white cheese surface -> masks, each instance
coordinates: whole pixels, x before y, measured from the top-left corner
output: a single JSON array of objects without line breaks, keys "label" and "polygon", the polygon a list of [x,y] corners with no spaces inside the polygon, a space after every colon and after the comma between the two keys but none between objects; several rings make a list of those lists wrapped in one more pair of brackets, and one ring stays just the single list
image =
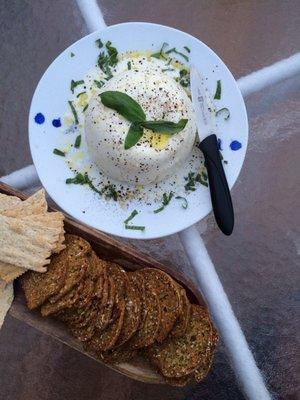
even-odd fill
[{"label": "white cheese surface", "polygon": [[127,70],[113,77],[101,88],[100,92],[109,91],[118,91],[126,93],[139,103],[145,112],[147,120],[162,120],[177,122],[183,118],[189,119],[186,127],[179,133],[171,136],[163,133],[156,133],[145,129],[142,139],[134,146],[128,150],[124,150],[124,143],[130,124],[127,120],[115,111],[103,105],[99,96],[99,91],[93,95],[89,102],[89,106],[85,117],[84,130],[90,156],[92,160],[99,168],[102,173],[115,180],[125,182],[144,185],[161,181],[173,175],[190,155],[195,141],[196,133],[196,126],[191,101],[183,88],[173,78],[162,72],[150,62],[144,60],[142,65],[137,69]]}]

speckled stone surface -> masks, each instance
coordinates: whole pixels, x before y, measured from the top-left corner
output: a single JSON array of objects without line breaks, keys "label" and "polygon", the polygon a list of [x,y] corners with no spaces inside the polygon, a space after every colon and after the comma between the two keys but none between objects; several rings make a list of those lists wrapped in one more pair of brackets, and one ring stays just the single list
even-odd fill
[{"label": "speckled stone surface", "polygon": [[[298,76],[249,97],[246,102],[250,127],[249,146],[243,170],[233,190],[236,219],[235,231],[231,237],[225,237],[216,229],[212,216],[198,224],[234,310],[241,324],[259,366],[275,398],[285,400],[295,400],[300,397],[298,360],[300,351],[299,320],[299,282],[300,222],[299,207],[300,175],[299,170],[300,80]],[[213,368],[205,383],[184,389],[138,383],[122,376],[13,318],[8,317],[0,333],[0,400],[28,400],[109,399],[143,400],[170,399],[209,400],[238,400],[243,399],[222,344],[218,348]],[[222,1],[188,0],[184,2],[177,0],[145,1],[131,0],[102,0],[101,4],[108,24],[137,20],[156,22],[177,27],[198,37],[215,50],[224,60],[237,78],[290,55],[300,50],[300,2],[296,0],[279,1],[275,0]],[[1,53],[0,74],[0,136],[1,140],[0,175],[10,172],[31,162],[27,137],[27,114],[34,88],[46,67],[59,52],[87,32],[74,0],[4,0],[0,11]],[[193,276],[178,235],[165,239],[131,243],[145,252]]]}]

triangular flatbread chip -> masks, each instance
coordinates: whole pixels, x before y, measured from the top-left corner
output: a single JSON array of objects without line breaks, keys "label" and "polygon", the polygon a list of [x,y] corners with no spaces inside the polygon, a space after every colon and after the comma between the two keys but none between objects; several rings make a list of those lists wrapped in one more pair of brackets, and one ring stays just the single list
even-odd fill
[{"label": "triangular flatbread chip", "polygon": [[21,201],[2,211],[0,208],[0,213],[3,215],[18,218],[22,218],[26,216],[42,214],[46,213],[48,208],[45,196],[45,192],[43,188],[37,192],[24,201]]},{"label": "triangular flatbread chip", "polygon": [[[14,218],[0,215],[0,261],[40,272],[45,272],[47,268],[43,267],[51,261],[48,258],[57,247],[59,242],[62,228],[63,215],[60,213],[50,213],[53,215],[47,214],[38,216],[34,216],[22,218]],[[57,217],[57,220],[49,225],[49,218],[54,218]]]},{"label": "triangular flatbread chip", "polygon": [[0,262],[0,279],[1,279],[7,283],[9,283],[20,276],[27,271],[26,270],[26,269],[10,264],[2,262]]},{"label": "triangular flatbread chip", "polygon": [[4,194],[0,193],[0,213],[1,213],[7,210],[11,209],[21,203],[22,203],[21,199],[15,196],[11,196]]},{"label": "triangular flatbread chip", "polygon": [[13,292],[13,283],[6,284],[6,282],[0,280],[0,328],[2,327],[5,317],[12,303],[14,295]]}]

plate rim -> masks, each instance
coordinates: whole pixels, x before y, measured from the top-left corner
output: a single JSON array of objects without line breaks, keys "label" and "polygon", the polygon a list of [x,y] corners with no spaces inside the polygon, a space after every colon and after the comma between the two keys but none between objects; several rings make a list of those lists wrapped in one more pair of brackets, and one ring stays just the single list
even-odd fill
[{"label": "plate rim", "polygon": [[[54,61],[64,56],[62,55],[75,44],[97,34],[100,34],[109,29],[124,26],[132,26],[136,25],[157,27],[167,29],[187,36],[191,38],[191,40],[196,40],[200,42],[202,46],[206,47],[222,64],[222,68],[224,67],[233,79],[237,94],[240,104],[243,109],[246,137],[245,143],[243,143],[244,151],[241,157],[241,164],[236,177],[232,185],[229,185],[230,191],[233,188],[241,172],[245,159],[247,151],[249,138],[249,125],[247,112],[245,102],[237,82],[235,78],[223,60],[219,57],[217,53],[197,37],[174,27],[156,23],[137,21],[126,22],[110,25],[104,28],[92,32],[84,36],[72,43],[58,54],[51,62],[40,78],[36,86],[31,100],[28,118],[28,134],[30,150],[34,165],[36,164],[33,148],[32,137],[30,128],[33,102],[36,94],[36,91],[40,83],[51,67]],[[41,177],[40,171],[36,168],[38,176],[44,188],[57,205],[63,209],[66,214],[68,214],[81,223],[110,235],[129,239],[146,240],[157,239],[169,236],[182,231],[196,224],[209,215],[212,211],[212,206],[199,220],[199,217],[191,218],[192,222],[183,223],[180,229],[176,228],[170,229],[168,233],[156,234],[152,234],[148,235],[144,233],[146,237],[141,236],[135,235],[135,231],[128,231],[127,235],[121,231],[117,233],[113,230],[99,228],[80,219],[78,216],[61,206],[59,199],[48,192],[46,187],[44,178]]]}]

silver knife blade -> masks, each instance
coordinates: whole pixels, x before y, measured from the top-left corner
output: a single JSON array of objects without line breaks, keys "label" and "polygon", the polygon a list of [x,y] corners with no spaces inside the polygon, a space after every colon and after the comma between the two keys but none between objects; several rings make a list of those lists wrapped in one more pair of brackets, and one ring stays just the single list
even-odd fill
[{"label": "silver knife blade", "polygon": [[207,88],[205,87],[203,78],[194,66],[192,65],[190,69],[191,91],[192,101],[195,113],[196,118],[196,122],[198,130],[198,134],[201,140],[208,136],[212,134],[217,134],[217,130],[215,114],[215,107],[213,103],[212,97]]}]

